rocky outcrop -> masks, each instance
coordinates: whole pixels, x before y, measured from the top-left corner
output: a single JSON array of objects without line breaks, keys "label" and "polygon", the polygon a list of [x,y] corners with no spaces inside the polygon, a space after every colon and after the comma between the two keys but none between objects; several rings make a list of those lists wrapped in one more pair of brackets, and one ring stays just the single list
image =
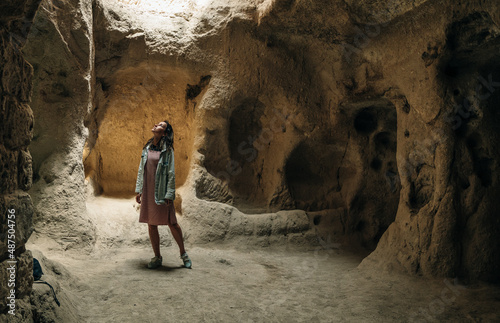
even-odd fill
[{"label": "rocky outcrop", "polygon": [[0,121],[0,171],[1,177],[0,190],[0,297],[2,301],[0,305],[0,321],[30,321],[32,317],[29,298],[32,288],[32,257],[30,252],[26,250],[25,244],[33,231],[33,226],[32,222],[34,211],[32,200],[27,191],[32,187],[32,159],[28,147],[33,135],[33,113],[29,105],[31,99],[33,70],[31,65],[24,59],[21,50],[24,45],[34,17],[39,1],[3,1],[0,5]]},{"label": "rocky outcrop", "polygon": [[34,68],[35,72],[33,92],[33,113],[36,121],[31,149],[35,182],[31,191],[36,211],[35,226],[39,233],[57,239],[64,249],[77,247],[90,250],[95,242],[95,230],[93,222],[87,214],[85,204],[84,172],[82,162],[83,150],[88,131],[84,126],[83,121],[92,104],[93,52],[92,27],[92,2],[83,0],[67,2],[42,1],[26,45],[23,52]]},{"label": "rocky outcrop", "polygon": [[[478,5],[473,10],[471,5],[449,20],[437,22],[435,26],[404,24],[398,24],[404,34],[423,34],[420,46],[413,39],[403,40],[398,44],[409,51],[404,60],[394,63],[402,67],[388,65],[385,74],[399,80],[399,92],[391,95],[398,112],[398,166],[401,178],[401,198],[396,219],[383,236],[374,253],[364,261],[364,265],[371,265],[375,262],[391,267],[402,267],[409,272],[440,276],[456,276],[497,282],[500,258],[495,252],[500,246],[497,236],[500,232],[500,222],[495,215],[496,203],[494,196],[499,192],[498,176],[495,171],[499,155],[494,138],[498,133],[497,114],[492,108],[498,100],[499,65],[491,55],[498,50],[500,43],[498,24],[498,7],[488,8]],[[423,15],[442,15],[434,5],[426,5],[422,10]],[[380,52],[390,44],[388,40],[378,45],[369,46],[366,50]],[[431,36],[430,30],[441,31]],[[383,55],[382,60],[386,61],[391,58]]]}]

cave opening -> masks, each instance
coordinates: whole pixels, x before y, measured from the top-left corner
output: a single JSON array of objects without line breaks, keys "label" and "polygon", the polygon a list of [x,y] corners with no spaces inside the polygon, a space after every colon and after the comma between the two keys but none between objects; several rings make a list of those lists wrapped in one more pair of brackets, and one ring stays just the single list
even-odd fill
[{"label": "cave opening", "polygon": [[315,214],[314,224],[324,237],[335,233],[338,237],[343,234],[352,237],[351,243],[358,243],[369,250],[373,250],[384,232],[394,220],[398,208],[401,185],[396,161],[397,143],[397,127],[396,108],[388,99],[362,101],[345,105],[344,116],[337,122],[345,127],[342,131],[326,132],[324,136],[315,140],[304,140],[294,148],[287,159],[285,169],[286,182],[295,206]]},{"label": "cave opening", "polygon": [[[142,147],[152,135],[151,130],[154,124],[166,120],[171,124],[174,130],[174,144],[175,158],[180,161],[176,164],[176,186],[182,186],[188,176],[195,132],[193,123],[195,99],[201,92],[201,87],[196,96],[187,97],[198,80],[186,70],[159,65],[144,63],[135,67],[125,68],[110,76],[101,78],[98,84],[95,107],[87,122],[89,129],[89,136],[86,142],[83,156],[87,183],[94,193],[109,196],[130,196],[134,192],[138,166]],[[202,77],[203,89],[207,82]]]}]

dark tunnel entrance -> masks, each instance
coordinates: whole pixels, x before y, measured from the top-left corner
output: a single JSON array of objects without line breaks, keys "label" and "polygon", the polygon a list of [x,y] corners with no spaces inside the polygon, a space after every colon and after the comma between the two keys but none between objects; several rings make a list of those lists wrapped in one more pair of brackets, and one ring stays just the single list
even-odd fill
[{"label": "dark tunnel entrance", "polygon": [[305,140],[298,144],[288,157],[285,168],[285,176],[290,194],[297,208],[314,213],[314,224],[325,236],[334,233],[345,234],[369,249],[374,249],[382,235],[395,218],[399,202],[400,183],[396,160],[397,140],[397,126],[396,109],[391,102],[382,99],[377,101],[366,101],[343,106],[343,113],[334,130],[315,140]]}]

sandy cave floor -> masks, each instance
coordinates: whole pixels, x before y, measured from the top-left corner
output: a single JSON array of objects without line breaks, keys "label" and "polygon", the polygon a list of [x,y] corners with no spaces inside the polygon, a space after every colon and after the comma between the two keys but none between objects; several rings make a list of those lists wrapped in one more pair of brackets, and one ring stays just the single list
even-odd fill
[{"label": "sandy cave floor", "polygon": [[[44,270],[46,280],[57,285],[62,306],[56,309],[61,317],[72,317],[63,315],[65,302],[74,304],[83,322],[337,322],[499,322],[500,288],[480,284],[465,286],[443,279],[430,280],[419,277],[382,273],[377,270],[357,270],[361,257],[340,249],[319,250],[311,246],[279,246],[263,248],[229,242],[199,246],[186,245],[193,262],[193,269],[182,268],[177,245],[169,243],[161,248],[164,259],[162,268],[154,270],[147,269],[147,264],[153,253],[144,237],[134,237],[130,232],[146,227],[136,226],[134,212],[124,212],[133,202],[126,200],[99,198],[88,204],[89,210],[108,212],[107,226],[101,223],[101,228],[109,233],[100,232],[101,237],[92,253],[75,250],[65,251],[57,250],[49,239],[35,235],[28,246],[36,257],[46,256],[51,263],[66,269]],[[116,234],[120,234],[128,224],[127,234],[117,240]],[[35,289],[44,289],[44,285],[35,285]],[[163,230],[162,238],[168,234]]]}]

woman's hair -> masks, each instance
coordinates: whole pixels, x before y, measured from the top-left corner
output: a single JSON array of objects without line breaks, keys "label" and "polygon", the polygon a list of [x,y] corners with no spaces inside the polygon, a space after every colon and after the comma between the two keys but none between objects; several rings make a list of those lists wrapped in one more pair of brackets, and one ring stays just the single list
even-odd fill
[{"label": "woman's hair", "polygon": [[166,125],[165,134],[162,139],[162,140],[166,140],[167,146],[167,148],[170,147],[173,149],[173,145],[174,135],[173,129],[170,123],[166,120],[163,121],[167,124]]},{"label": "woman's hair", "polygon": [[[173,150],[173,144],[174,134],[173,129],[170,123],[166,120],[162,121],[165,122],[167,126],[166,127],[165,132],[160,141],[159,144],[160,148],[162,146],[165,141],[167,145],[167,148],[171,147]],[[147,147],[153,141],[154,137],[154,136],[148,140],[144,146],[143,149]]]}]

